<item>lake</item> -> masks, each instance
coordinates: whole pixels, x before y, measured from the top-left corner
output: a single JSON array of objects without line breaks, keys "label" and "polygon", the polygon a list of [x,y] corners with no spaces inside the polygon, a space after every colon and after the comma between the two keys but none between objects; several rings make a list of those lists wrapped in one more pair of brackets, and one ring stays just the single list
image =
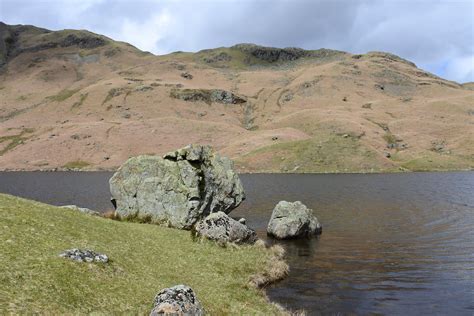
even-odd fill
[{"label": "lake", "polygon": [[[312,174],[263,174],[241,175],[248,200],[230,214],[245,217],[249,226],[256,229],[261,238],[267,239],[265,230],[273,208],[279,200],[301,201],[314,210],[323,227],[323,234],[318,238],[277,242],[285,247],[291,271],[289,277],[266,290],[271,299],[292,310],[304,309],[309,314],[355,313],[360,314],[376,313],[404,315],[443,314],[474,315],[474,172],[443,173],[357,174],[326,175]],[[0,172],[0,192],[16,195],[56,205],[73,204],[103,211],[111,209],[108,181],[112,172]]]}]

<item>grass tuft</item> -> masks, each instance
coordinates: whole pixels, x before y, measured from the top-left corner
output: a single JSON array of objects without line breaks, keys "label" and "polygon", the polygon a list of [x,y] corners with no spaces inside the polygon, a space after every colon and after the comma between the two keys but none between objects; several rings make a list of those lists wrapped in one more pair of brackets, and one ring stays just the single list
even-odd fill
[{"label": "grass tuft", "polygon": [[82,160],[76,160],[66,163],[63,167],[63,168],[70,169],[82,169],[87,167],[91,165],[90,163]]},{"label": "grass tuft", "polygon": [[5,136],[0,137],[0,144],[7,142],[7,145],[0,149],[0,156],[2,156],[16,147],[24,143],[30,136],[25,136],[26,134],[30,134],[34,132],[34,128],[25,128],[19,133],[21,134]]},{"label": "grass tuft", "polygon": [[71,90],[65,89],[56,94],[57,95],[48,96],[47,99],[51,101],[60,102],[64,101],[71,97],[73,95],[81,89],[73,89]]}]

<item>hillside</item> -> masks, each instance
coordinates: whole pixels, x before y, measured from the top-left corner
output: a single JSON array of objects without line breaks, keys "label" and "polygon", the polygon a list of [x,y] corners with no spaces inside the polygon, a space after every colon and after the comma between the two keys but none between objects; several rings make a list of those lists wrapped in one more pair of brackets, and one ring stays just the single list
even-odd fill
[{"label": "hillside", "polygon": [[201,51],[196,53],[176,52],[168,55],[158,56],[143,52],[128,44],[86,31],[67,30],[54,32],[30,26],[0,25],[0,170],[36,170],[81,168],[86,170],[115,169],[129,157],[140,154],[162,154],[190,143],[209,144],[236,161],[237,168],[242,172],[368,172],[418,170],[457,170],[474,168],[474,92],[470,83],[464,85],[445,80],[418,68],[411,62],[389,53],[375,52],[359,55],[326,49],[306,50],[295,48],[280,49],[244,44]]}]

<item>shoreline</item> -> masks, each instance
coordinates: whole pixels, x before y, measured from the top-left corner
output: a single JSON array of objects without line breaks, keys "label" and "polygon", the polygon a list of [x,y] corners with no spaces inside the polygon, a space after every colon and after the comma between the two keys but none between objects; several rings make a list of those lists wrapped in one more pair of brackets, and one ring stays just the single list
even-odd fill
[{"label": "shoreline", "polygon": [[[350,172],[292,172],[270,171],[240,172],[236,172],[240,175],[254,175],[259,174],[266,175],[270,174],[293,175],[365,175],[388,174],[400,174],[423,173],[439,173],[462,172],[473,172],[474,168],[470,168],[468,169],[443,169],[421,170],[409,170],[385,171],[363,172],[356,172],[358,171]],[[0,172],[8,173],[21,172],[43,172],[47,173],[60,172],[75,172],[84,173],[107,172],[115,172],[119,169],[71,169],[63,168],[41,169],[12,169],[8,168],[6,169],[0,169]]]},{"label": "shoreline", "polygon": [[[261,240],[254,245],[222,247],[209,241],[194,242],[187,231],[155,225],[116,221],[99,216],[93,216],[8,194],[0,194],[0,213],[4,213],[10,226],[3,233],[9,242],[0,245],[6,253],[5,267],[12,267],[3,272],[7,278],[28,268],[22,266],[26,259],[14,255],[19,251],[28,253],[27,261],[49,262],[50,267],[39,264],[36,271],[28,271],[35,286],[26,288],[22,297],[36,300],[36,309],[63,312],[83,312],[118,311],[122,308],[105,298],[111,294],[100,290],[101,282],[116,288],[115,295],[121,296],[127,305],[122,312],[144,312],[152,302],[152,294],[171,283],[188,283],[197,290],[200,300],[206,304],[205,309],[211,313],[233,313],[247,309],[250,314],[255,312],[288,315],[292,313],[278,303],[270,300],[266,292],[267,286],[285,278],[288,274],[288,265],[284,258],[284,249],[280,246],[268,246]],[[99,251],[104,251],[113,259],[109,265],[100,266],[73,263],[58,257],[59,251],[72,246],[87,246]],[[85,286],[79,305],[67,305],[68,293],[75,286],[72,281]],[[151,238],[162,245],[159,252],[149,252],[144,244]],[[4,303],[18,301],[15,294],[19,288],[9,290],[7,281],[4,289],[8,295]],[[226,268],[216,277],[216,271],[208,268],[207,260]],[[130,246],[140,246],[131,253],[122,247],[125,239]],[[16,310],[19,314],[29,311],[28,306],[20,304]],[[169,265],[190,266],[186,269],[177,271],[171,267],[163,268]],[[31,237],[37,240],[35,249],[28,252]],[[75,275],[75,282],[61,277],[63,273]],[[36,296],[43,291],[50,292],[50,296]],[[130,288],[134,288],[139,293],[131,294]],[[186,251],[191,258],[182,255]],[[31,231],[39,232],[32,237]],[[248,307],[247,300],[254,302]],[[30,224],[24,225],[26,219]],[[124,288],[123,282],[129,285]],[[221,288],[216,293],[215,288]],[[150,261],[149,256],[155,257]]]}]

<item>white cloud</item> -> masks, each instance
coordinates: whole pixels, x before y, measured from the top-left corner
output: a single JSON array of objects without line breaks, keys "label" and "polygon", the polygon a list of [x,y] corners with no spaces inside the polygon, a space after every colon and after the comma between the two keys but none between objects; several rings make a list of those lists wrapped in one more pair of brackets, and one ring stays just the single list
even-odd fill
[{"label": "white cloud", "polygon": [[157,46],[157,42],[169,34],[172,18],[168,11],[164,10],[158,14],[156,14],[143,21],[138,21],[129,19],[125,19],[121,25],[120,32],[113,37],[118,40],[128,42],[142,50],[148,51],[159,54],[166,53],[166,52],[160,50]]},{"label": "white cloud", "polygon": [[474,55],[466,56],[455,58],[448,62],[446,66],[445,75],[446,77],[459,82],[474,82]]}]

